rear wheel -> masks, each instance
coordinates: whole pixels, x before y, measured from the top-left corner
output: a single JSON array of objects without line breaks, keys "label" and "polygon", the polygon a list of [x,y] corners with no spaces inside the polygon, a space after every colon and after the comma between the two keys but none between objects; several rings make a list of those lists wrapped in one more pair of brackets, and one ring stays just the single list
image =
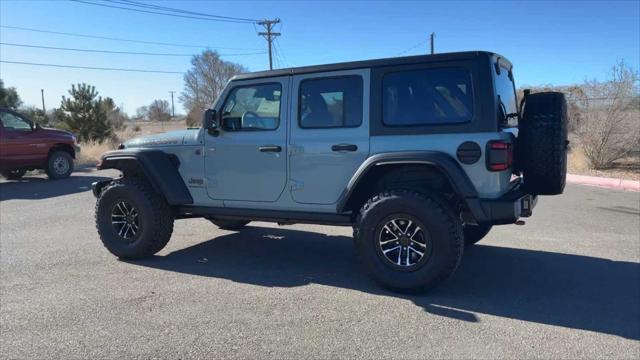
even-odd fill
[{"label": "rear wheel", "polygon": [[65,151],[55,151],[49,156],[46,169],[45,170],[47,174],[50,179],[61,179],[69,177],[73,171],[74,167],[73,159],[70,154]]},{"label": "rear wheel", "polygon": [[370,199],[362,208],[358,217],[354,237],[358,253],[366,269],[373,278],[382,285],[395,291],[409,292],[426,290],[447,279],[456,269],[461,259],[463,251],[463,239],[461,222],[450,207],[433,194],[419,193],[408,190],[391,190],[379,194]]},{"label": "rear wheel", "polygon": [[95,215],[97,230],[104,245],[111,253],[120,258],[133,259],[151,256],[161,250],[168,242],[172,233],[174,220],[170,207],[160,195],[155,192],[151,186],[141,179],[129,179],[125,178],[111,183],[104,188],[99,197],[96,204]]},{"label": "rear wheel", "polygon": [[209,222],[210,221],[221,229],[226,230],[240,230],[245,226],[251,221],[239,220],[227,220],[208,218]]},{"label": "rear wheel", "polygon": [[24,176],[26,172],[26,170],[12,170],[8,171],[4,171],[0,174],[7,179],[12,180],[18,180]]},{"label": "rear wheel", "polygon": [[466,246],[472,245],[476,243],[482,239],[488,234],[492,227],[491,225],[474,225],[466,224],[463,226],[464,240]]}]

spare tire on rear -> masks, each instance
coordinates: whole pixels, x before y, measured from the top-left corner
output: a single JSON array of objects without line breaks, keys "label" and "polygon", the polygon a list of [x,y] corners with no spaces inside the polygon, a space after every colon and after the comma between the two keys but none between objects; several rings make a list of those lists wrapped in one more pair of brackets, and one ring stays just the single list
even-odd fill
[{"label": "spare tire on rear", "polygon": [[564,94],[559,92],[543,92],[528,95],[525,99],[520,122],[518,138],[516,144],[516,168],[522,171],[524,183],[524,190],[534,195],[554,195],[561,194],[565,188],[567,165],[567,150],[568,146],[567,133],[567,104]]}]

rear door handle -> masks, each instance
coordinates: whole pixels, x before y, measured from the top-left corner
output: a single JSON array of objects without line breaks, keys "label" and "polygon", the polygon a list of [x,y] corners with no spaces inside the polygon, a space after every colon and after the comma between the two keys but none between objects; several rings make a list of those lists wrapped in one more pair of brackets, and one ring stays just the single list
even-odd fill
[{"label": "rear door handle", "polygon": [[352,152],[357,151],[358,148],[357,145],[351,144],[336,144],[331,146],[332,151],[341,152],[345,151]]},{"label": "rear door handle", "polygon": [[259,151],[262,152],[280,152],[282,151],[282,147],[277,145],[264,145],[259,147]]}]

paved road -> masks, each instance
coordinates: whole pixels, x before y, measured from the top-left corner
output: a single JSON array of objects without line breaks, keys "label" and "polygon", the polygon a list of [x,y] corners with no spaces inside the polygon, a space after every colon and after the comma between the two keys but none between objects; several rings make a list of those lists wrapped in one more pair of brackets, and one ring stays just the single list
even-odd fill
[{"label": "paved road", "polygon": [[227,357],[232,358],[493,358],[497,357],[542,358],[640,358],[640,194],[569,185],[564,196],[542,198],[535,215],[525,226],[498,226],[488,238],[466,252],[461,267],[449,283],[423,296],[402,296],[381,290],[361,273],[356,263],[348,228],[298,225],[279,227],[257,222],[241,233],[221,231],[201,218],[178,221],[171,243],[156,257],[143,261],[119,262],[100,245],[93,223],[93,200],[88,184],[107,174],[88,171],[55,183],[38,178],[0,183],[1,357],[5,358]]}]

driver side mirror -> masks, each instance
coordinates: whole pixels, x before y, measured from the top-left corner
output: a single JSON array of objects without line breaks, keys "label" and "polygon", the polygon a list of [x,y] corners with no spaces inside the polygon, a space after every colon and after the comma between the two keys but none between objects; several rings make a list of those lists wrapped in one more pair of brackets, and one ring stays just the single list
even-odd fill
[{"label": "driver side mirror", "polygon": [[34,131],[36,130],[40,130],[42,128],[40,124],[36,122],[34,125],[33,129]]},{"label": "driver side mirror", "polygon": [[219,135],[217,114],[216,110],[212,109],[206,109],[203,115],[203,121],[202,119],[203,126],[207,131],[210,135],[217,136]]}]

